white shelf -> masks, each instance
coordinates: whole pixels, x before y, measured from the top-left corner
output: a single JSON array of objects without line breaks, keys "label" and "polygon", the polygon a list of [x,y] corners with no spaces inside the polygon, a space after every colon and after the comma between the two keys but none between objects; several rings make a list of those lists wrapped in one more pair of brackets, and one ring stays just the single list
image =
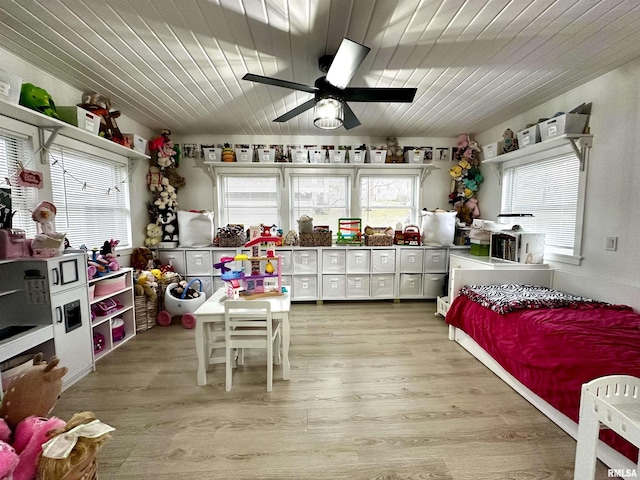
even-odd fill
[{"label": "white shelf", "polygon": [[20,105],[11,103],[0,98],[0,115],[32,125],[40,129],[55,131],[57,130],[59,134],[82,142],[129,158],[133,160],[149,159],[149,156],[133,150],[77,127],[27,108]]},{"label": "white shelf", "polygon": [[568,144],[572,145],[579,158],[581,157],[580,152],[577,150],[576,141],[589,148],[591,147],[593,136],[592,134],[563,134],[544,141],[529,145],[520,149],[490,158],[482,161],[482,164],[498,164],[532,155]]}]

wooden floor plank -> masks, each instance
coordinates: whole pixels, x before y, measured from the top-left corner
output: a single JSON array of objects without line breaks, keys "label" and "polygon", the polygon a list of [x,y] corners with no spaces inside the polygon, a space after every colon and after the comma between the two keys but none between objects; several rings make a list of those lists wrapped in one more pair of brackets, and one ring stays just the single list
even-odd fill
[{"label": "wooden floor plank", "polygon": [[[187,330],[176,324],[145,331],[98,362],[96,370],[64,392],[53,413],[64,419],[79,411],[90,410],[117,429],[99,456],[100,479],[173,480],[177,478],[205,480],[232,479],[294,479],[335,480],[386,479],[497,480],[572,479],[575,442],[458,345],[447,340],[447,328],[441,317],[435,315],[435,302],[402,301],[398,303],[382,302],[336,302],[293,304],[291,318],[291,380],[282,381],[282,367],[275,366],[273,392],[266,393],[266,357],[263,351],[247,351],[246,365],[234,371],[233,389],[225,393],[223,365],[211,366],[206,386],[196,386],[195,330]],[[606,468],[599,464],[597,480],[607,479]]]}]

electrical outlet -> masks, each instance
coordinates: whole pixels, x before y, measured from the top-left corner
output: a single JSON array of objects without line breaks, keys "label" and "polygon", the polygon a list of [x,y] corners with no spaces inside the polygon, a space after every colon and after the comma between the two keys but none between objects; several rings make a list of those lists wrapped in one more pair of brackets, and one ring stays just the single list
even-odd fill
[{"label": "electrical outlet", "polygon": [[618,237],[606,237],[606,243],[605,250],[608,251],[616,251],[617,249],[617,245]]}]

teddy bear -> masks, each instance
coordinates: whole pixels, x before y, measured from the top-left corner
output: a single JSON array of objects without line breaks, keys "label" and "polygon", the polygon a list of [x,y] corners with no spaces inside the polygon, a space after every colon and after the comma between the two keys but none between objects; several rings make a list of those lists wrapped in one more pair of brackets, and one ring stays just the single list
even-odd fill
[{"label": "teddy bear", "polygon": [[508,128],[503,134],[503,148],[502,146],[503,153],[506,153],[517,150],[519,147],[517,138],[512,130]]},{"label": "teddy bear", "polygon": [[302,215],[297,221],[298,225],[298,231],[302,234],[313,233],[313,218],[306,215]]},{"label": "teddy bear", "polygon": [[387,155],[385,163],[403,163],[404,159],[404,155],[403,148],[400,146],[396,137],[386,137]]},{"label": "teddy bear", "polygon": [[35,480],[38,469],[38,459],[42,446],[47,440],[47,432],[55,428],[64,427],[65,421],[55,417],[47,418],[57,401],[62,390],[62,378],[69,370],[65,367],[58,367],[59,361],[55,356],[48,363],[44,362],[42,352],[33,357],[33,364],[28,370],[11,380],[0,405],[0,478],[16,480]]},{"label": "teddy bear", "polygon": [[135,268],[139,270],[150,270],[155,267],[155,261],[153,257],[153,254],[149,248],[143,247],[133,248],[131,255],[131,265]]},{"label": "teddy bear", "polygon": [[141,270],[137,276],[136,283],[134,287],[134,291],[136,296],[146,296],[149,301],[154,302],[157,298],[157,294],[158,284],[155,277],[151,271],[147,270]]},{"label": "teddy bear", "polygon": [[146,233],[147,237],[144,242],[146,247],[150,247],[155,246],[159,244],[162,238],[163,233],[162,228],[158,225],[154,223],[149,223],[146,228]]}]

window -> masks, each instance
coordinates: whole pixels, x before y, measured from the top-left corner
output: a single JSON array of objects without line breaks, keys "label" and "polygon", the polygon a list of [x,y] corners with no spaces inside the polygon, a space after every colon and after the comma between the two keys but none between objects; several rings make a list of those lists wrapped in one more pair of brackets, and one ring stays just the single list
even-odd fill
[{"label": "window", "polygon": [[297,230],[296,220],[305,215],[312,217],[314,226],[327,225],[335,234],[337,231],[339,218],[350,217],[349,176],[313,176],[291,175],[291,220],[290,225]]},{"label": "window", "polygon": [[579,228],[582,196],[580,182],[580,162],[575,154],[569,153],[526,164],[506,165],[503,171],[502,206],[502,213],[530,213],[534,215],[533,219],[522,227],[527,230],[545,233],[545,257],[554,260],[564,261],[560,258],[553,258],[554,254],[560,256],[577,257],[579,253]]},{"label": "window", "polygon": [[[27,237],[32,238],[36,233],[35,223],[31,217],[31,213],[38,203],[38,189],[31,187],[22,187],[17,184],[14,176],[18,172],[20,164],[24,164],[27,169],[31,153],[29,138],[0,128],[0,178],[1,188],[11,194],[11,211],[15,211],[12,221],[12,228],[24,230]],[[10,185],[5,180],[9,179]]]},{"label": "window", "polygon": [[56,147],[51,149],[49,155],[53,201],[57,208],[56,223],[56,230],[65,233],[72,247],[77,248],[84,245],[90,249],[96,247],[100,248],[105,240],[119,240],[119,246],[130,246],[130,216],[127,177],[127,165],[66,148]]},{"label": "window", "polygon": [[389,175],[385,176],[379,175],[368,175],[361,178],[361,214],[363,225],[368,225],[374,227],[395,227],[396,223],[411,224],[416,223],[418,216],[418,175]]},{"label": "window", "polygon": [[238,175],[219,175],[219,201],[221,218],[217,225],[222,226],[229,224],[242,224],[246,227],[260,225],[280,225],[279,210],[279,188],[277,176],[262,175],[258,176]]}]

